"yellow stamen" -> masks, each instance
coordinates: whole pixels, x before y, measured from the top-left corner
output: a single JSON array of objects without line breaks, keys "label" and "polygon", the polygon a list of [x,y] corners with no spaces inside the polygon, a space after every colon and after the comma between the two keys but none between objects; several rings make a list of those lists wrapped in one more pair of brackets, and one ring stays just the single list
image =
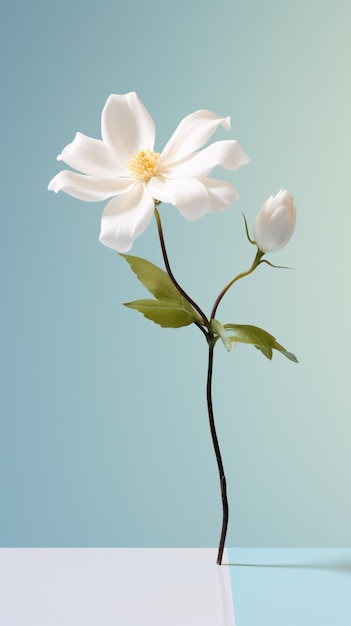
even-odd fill
[{"label": "yellow stamen", "polygon": [[144,150],[134,153],[127,163],[127,166],[131,176],[143,182],[147,182],[156,174],[159,161],[161,155],[149,149],[148,150]]}]

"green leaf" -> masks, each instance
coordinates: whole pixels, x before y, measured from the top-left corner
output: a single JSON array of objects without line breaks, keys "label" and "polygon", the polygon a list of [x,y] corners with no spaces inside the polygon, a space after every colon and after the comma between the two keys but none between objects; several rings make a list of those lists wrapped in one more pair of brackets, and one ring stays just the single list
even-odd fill
[{"label": "green leaf", "polygon": [[141,313],[148,319],[158,324],[162,327],[175,328],[179,328],[191,324],[194,320],[193,315],[183,308],[176,302],[171,300],[166,300],[142,299],[127,303],[124,303],[125,306],[137,310]]},{"label": "green leaf", "polygon": [[174,296],[180,295],[178,291],[170,279],[167,273],[147,260],[138,257],[122,254],[120,255],[126,260],[137,277],[153,296],[158,299],[174,299]]},{"label": "green leaf", "polygon": [[[126,259],[132,270],[137,276],[140,281],[157,300],[174,300],[182,302],[183,306],[192,313],[193,309],[190,304],[186,301],[170,279],[167,273],[147,260],[138,257],[122,254],[120,256]],[[183,300],[185,301],[183,305]]]},{"label": "green leaf", "polygon": [[211,327],[214,332],[220,337],[227,351],[231,351],[232,348],[235,342],[232,339],[228,334],[226,330],[218,320],[212,318],[211,323]]},{"label": "green leaf", "polygon": [[[171,327],[177,327],[192,323],[194,321],[203,323],[202,319],[187,300],[183,296],[178,290],[166,272],[150,262],[144,259],[130,255],[120,254],[126,260],[140,281],[156,299],[159,303],[167,302],[168,305],[161,304],[160,308],[165,309],[170,307],[170,303],[173,303],[173,308],[178,311],[187,312],[187,318],[184,314],[182,319],[191,319],[185,323],[176,326],[168,325]],[[153,302],[152,300],[147,302]]]},{"label": "green leaf", "polygon": [[268,359],[272,359],[272,350],[274,349],[282,353],[287,358],[294,362],[299,362],[293,353],[289,352],[281,345],[276,341],[275,337],[266,331],[258,327],[250,325],[225,324],[223,328],[227,331],[234,331],[235,335],[229,337],[231,341],[252,344],[265,355]]}]

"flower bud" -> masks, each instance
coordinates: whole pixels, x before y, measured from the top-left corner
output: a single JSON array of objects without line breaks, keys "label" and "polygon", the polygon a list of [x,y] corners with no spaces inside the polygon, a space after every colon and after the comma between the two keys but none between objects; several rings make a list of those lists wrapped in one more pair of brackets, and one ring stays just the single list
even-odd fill
[{"label": "flower bud", "polygon": [[263,206],[254,223],[253,232],[255,243],[262,252],[272,252],[281,249],[290,239],[294,231],[296,219],[296,210],[293,199],[288,191],[281,189],[276,196],[270,196]]}]

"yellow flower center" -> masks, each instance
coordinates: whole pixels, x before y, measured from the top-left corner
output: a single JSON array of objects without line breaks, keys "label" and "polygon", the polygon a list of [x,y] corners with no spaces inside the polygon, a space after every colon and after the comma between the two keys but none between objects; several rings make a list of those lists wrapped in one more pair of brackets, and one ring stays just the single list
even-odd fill
[{"label": "yellow flower center", "polygon": [[134,153],[127,163],[127,166],[131,176],[143,182],[149,181],[156,173],[160,157],[160,154],[148,149],[149,150],[144,150]]}]

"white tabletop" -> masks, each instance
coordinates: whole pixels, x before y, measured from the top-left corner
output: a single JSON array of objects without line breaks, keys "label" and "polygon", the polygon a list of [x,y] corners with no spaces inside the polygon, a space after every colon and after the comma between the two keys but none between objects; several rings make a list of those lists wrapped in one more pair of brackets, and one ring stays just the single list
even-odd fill
[{"label": "white tabletop", "polygon": [[1,549],[0,554],[0,625],[5,626],[195,626],[234,626],[234,618],[229,567],[216,566],[216,550],[212,549]]}]

